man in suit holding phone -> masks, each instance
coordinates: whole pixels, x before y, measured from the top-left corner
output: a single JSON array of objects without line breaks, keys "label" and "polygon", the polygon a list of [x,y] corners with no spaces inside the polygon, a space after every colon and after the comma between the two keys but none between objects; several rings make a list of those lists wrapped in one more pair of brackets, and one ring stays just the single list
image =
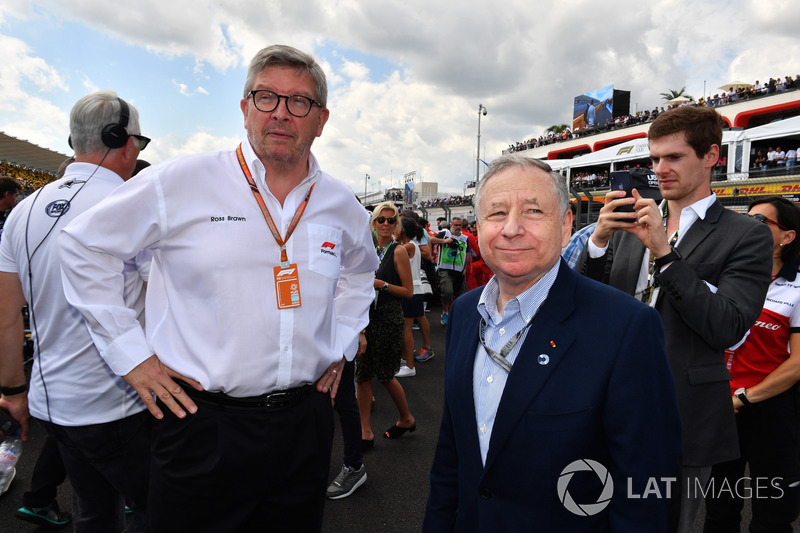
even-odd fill
[{"label": "man in suit holding phone", "polygon": [[[634,189],[631,196],[622,191],[609,191],[596,228],[579,261],[577,270],[637,297],[660,312],[664,324],[667,354],[675,381],[683,428],[683,453],[678,475],[681,498],[674,498],[670,520],[670,531],[693,532],[702,505],[703,493],[713,464],[737,458],[739,454],[735,422],[728,383],[730,376],[724,363],[724,350],[739,341],[759,315],[771,277],[771,240],[767,226],[724,208],[710,189],[711,173],[719,157],[724,122],[714,109],[685,106],[662,113],[649,129],[650,154],[663,198],[660,206]],[[636,216],[632,222],[630,212],[617,211],[622,206],[632,206]]]}]

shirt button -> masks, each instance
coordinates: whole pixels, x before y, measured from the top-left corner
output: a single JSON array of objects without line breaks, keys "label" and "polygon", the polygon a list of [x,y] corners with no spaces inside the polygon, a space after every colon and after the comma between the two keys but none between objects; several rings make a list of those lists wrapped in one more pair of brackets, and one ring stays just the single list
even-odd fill
[{"label": "shirt button", "polygon": [[487,428],[484,424],[480,429],[480,431],[484,434],[488,433],[487,432]]},{"label": "shirt button", "polygon": [[506,329],[502,328],[499,330],[499,334],[501,335],[505,335],[505,330]]},{"label": "shirt button", "polygon": [[288,351],[289,349],[288,345],[287,347],[286,345],[284,348],[284,351]]},{"label": "shirt button", "polygon": [[489,376],[487,379],[488,384],[489,383],[493,383],[494,379],[493,381],[493,376]]}]

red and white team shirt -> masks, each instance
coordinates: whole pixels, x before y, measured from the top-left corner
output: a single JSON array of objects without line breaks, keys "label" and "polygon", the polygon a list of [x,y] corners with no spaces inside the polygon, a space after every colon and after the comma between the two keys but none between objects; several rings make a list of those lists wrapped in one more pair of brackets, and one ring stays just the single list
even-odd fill
[{"label": "red and white team shirt", "polygon": [[768,291],[765,304],[761,314],[744,339],[735,349],[726,351],[726,362],[732,376],[731,385],[732,392],[741,387],[749,388],[758,384],[789,357],[789,338],[792,333],[800,332],[800,280],[788,281],[781,276],[772,281]]}]

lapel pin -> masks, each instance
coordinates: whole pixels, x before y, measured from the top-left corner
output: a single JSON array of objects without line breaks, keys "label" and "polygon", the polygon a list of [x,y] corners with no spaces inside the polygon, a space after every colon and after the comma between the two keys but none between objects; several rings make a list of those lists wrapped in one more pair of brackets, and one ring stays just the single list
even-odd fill
[{"label": "lapel pin", "polygon": [[548,355],[544,354],[540,354],[538,357],[538,363],[541,365],[546,365],[548,364],[550,359]]},{"label": "lapel pin", "polygon": [[556,347],[556,343],[555,342],[551,340],[550,343],[550,345],[554,348]]}]

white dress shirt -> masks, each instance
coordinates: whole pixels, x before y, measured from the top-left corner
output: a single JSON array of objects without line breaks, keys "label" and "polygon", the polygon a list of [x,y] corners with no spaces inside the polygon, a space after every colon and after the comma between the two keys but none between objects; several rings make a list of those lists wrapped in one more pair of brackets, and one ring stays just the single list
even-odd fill
[{"label": "white dress shirt", "polygon": [[[20,278],[24,295],[32,311],[32,338],[34,345],[34,361],[28,398],[30,414],[36,418],[64,426],[81,426],[118,420],[142,411],[145,407],[134,390],[120,377],[114,374],[104,362],[94,345],[80,313],[68,303],[64,296],[56,239],[59,231],[79,214],[97,204],[112,191],[123,184],[122,178],[110,170],[93,164],[76,162],[69,165],[63,178],[41,189],[17,205],[8,218],[0,247],[0,271],[16,273]],[[128,321],[137,325],[144,316],[144,298],[143,281],[147,280],[151,254],[146,250],[137,258],[115,264],[119,284],[120,313]]]},{"label": "white dress shirt", "polygon": [[[201,383],[205,390],[223,392],[236,397],[247,397],[315,382],[332,362],[355,356],[359,332],[367,325],[377,259],[369,230],[369,217],[349,187],[322,171],[311,154],[308,175],[286,198],[282,207],[265,184],[265,170],[246,140],[242,143],[244,157],[282,237],[312,184],[314,188],[307,207],[286,247],[289,261],[298,266],[302,307],[278,310],[273,268],[280,264],[280,252],[238,162],[235,149],[180,157],[146,169],[63,231],[60,240],[67,299],[83,313],[113,372],[124,375],[155,353],[166,366]],[[152,249],[154,257],[147,295],[146,332],[121,312],[119,279],[114,272],[118,261],[144,248]]]},{"label": "white dress shirt", "polygon": [[[544,276],[525,292],[507,302],[502,313],[497,309],[499,286],[496,276],[492,277],[483,290],[478,305],[478,311],[486,323],[484,339],[488,347],[499,353],[504,345],[530,321],[547,297],[557,276],[560,263],[560,259]],[[477,431],[483,464],[485,464],[497,412],[509,374],[489,356],[480,341],[475,358],[473,372],[473,395],[475,404]],[[519,339],[506,358],[513,366],[531,326]],[[526,354],[535,357],[539,354]]]}]

